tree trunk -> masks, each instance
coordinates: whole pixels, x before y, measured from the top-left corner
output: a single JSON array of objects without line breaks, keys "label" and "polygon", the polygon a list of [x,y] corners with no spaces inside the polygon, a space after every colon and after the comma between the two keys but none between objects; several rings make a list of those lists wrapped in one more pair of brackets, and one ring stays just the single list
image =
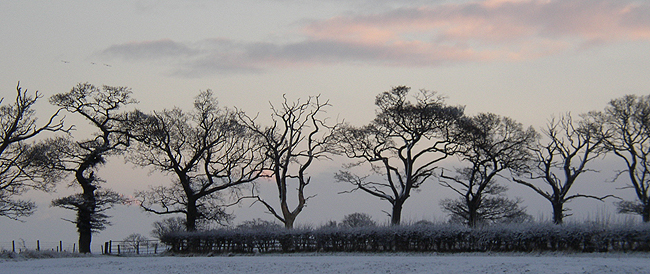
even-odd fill
[{"label": "tree trunk", "polygon": [[91,253],[90,249],[92,236],[92,228],[90,223],[91,215],[90,210],[86,209],[82,209],[80,208],[78,212],[78,220],[77,225],[79,236],[78,245],[79,243],[79,253]]},{"label": "tree trunk", "polygon": [[[283,220],[286,229],[293,229],[295,221],[298,215],[301,211],[305,203],[304,199],[299,198],[299,203],[296,207],[293,212],[289,208],[286,198],[287,197],[286,192],[286,187],[281,188],[285,191],[280,197],[281,199],[281,208]],[[298,194],[301,196],[301,193]]]},{"label": "tree trunk", "polygon": [[479,210],[481,200],[478,195],[476,195],[471,198],[465,197],[465,200],[467,204],[467,209],[468,213],[467,218],[467,223],[470,228],[476,228],[478,225],[478,208]]},{"label": "tree trunk", "polygon": [[[196,198],[192,196],[188,196],[186,211],[186,231],[193,232],[197,230],[197,221],[199,213],[196,204]],[[199,252],[200,246],[201,241],[196,238],[194,238],[188,242],[188,250],[191,252]]]},{"label": "tree trunk", "polygon": [[563,204],[557,201],[553,202],[552,201],[553,213],[553,220],[554,224],[558,224],[558,225],[563,223],[563,216],[564,218],[563,211]]},{"label": "tree trunk", "polygon": [[284,216],[284,224],[286,229],[292,229],[294,228],[294,224],[296,217],[291,214]]},{"label": "tree trunk", "polygon": [[472,203],[471,203],[469,204],[468,205],[468,226],[471,228],[476,228],[478,224],[478,206],[476,206]]},{"label": "tree trunk", "polygon": [[393,205],[391,217],[391,225],[400,225],[401,221],[401,214],[404,202],[405,201],[401,201],[397,200]]},{"label": "tree trunk", "polygon": [[650,202],[646,202],[643,209],[642,216],[643,222],[646,223],[650,222]]},{"label": "tree trunk", "polygon": [[78,208],[78,213],[77,225],[79,236],[79,241],[78,241],[80,253],[91,253],[92,227],[92,219],[95,212],[96,204],[93,188],[84,188],[83,198],[84,198],[83,204]]},{"label": "tree trunk", "polygon": [[197,200],[192,197],[188,197],[187,209],[186,216],[186,231],[195,231],[197,230],[196,226],[198,214],[198,210],[196,206],[196,201]]},{"label": "tree trunk", "polygon": [[79,253],[91,253],[91,247],[90,249],[91,244],[92,234],[91,230],[79,228],[79,238],[78,242],[79,246]]}]

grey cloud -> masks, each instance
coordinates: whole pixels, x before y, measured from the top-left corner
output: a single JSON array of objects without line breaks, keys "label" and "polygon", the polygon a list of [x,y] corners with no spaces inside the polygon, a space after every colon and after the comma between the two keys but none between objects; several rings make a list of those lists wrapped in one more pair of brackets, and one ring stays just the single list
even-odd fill
[{"label": "grey cloud", "polygon": [[332,40],[308,40],[296,43],[278,44],[262,42],[252,43],[235,42],[227,39],[210,39],[190,44],[185,44],[168,40],[152,42],[130,43],[119,45],[114,45],[103,51],[104,55],[134,61],[155,61],[161,59],[172,60],[173,66],[171,75],[186,77],[201,77],[214,74],[241,73],[261,73],[271,68],[291,66],[299,64],[313,64],[354,63],[384,65],[413,65],[417,66],[434,65],[449,61],[464,61],[471,58],[459,58],[452,56],[445,56],[447,49],[440,49],[441,54],[435,54],[430,51],[424,52],[411,51],[389,45],[374,44],[372,45]]},{"label": "grey cloud", "polygon": [[295,64],[332,63],[356,61],[375,62],[383,50],[366,48],[333,41],[307,41],[283,45],[270,43],[237,43],[233,42],[225,43],[221,41],[217,43],[203,41],[199,43],[203,47],[201,55],[184,59],[180,68],[172,74],[189,77],[199,77],[212,74],[239,73],[260,73],[275,67],[289,66]]},{"label": "grey cloud", "polygon": [[257,43],[247,46],[247,56],[255,60],[285,60],[295,62],[336,62],[346,60],[371,60],[376,58],[378,49],[370,47],[362,47],[347,43],[336,41],[321,40],[313,41],[306,41],[284,45],[279,45],[267,43]]},{"label": "grey cloud", "polygon": [[200,58],[195,58],[181,62],[178,67],[174,69],[170,74],[174,76],[193,78],[197,78],[217,74],[248,73],[260,73],[264,71],[263,67],[257,66],[239,55],[231,54],[216,53],[211,55],[207,55]]},{"label": "grey cloud", "polygon": [[456,58],[445,57],[443,48],[439,48],[441,54],[438,55],[432,50],[424,52],[409,51],[408,49],[401,49],[390,45],[374,44],[372,45],[330,40],[311,40],[298,43],[284,45],[262,44],[256,44],[248,47],[247,55],[253,60],[273,60],[288,61],[298,63],[304,62],[313,63],[323,63],[358,62],[366,64],[395,65],[436,65]]},{"label": "grey cloud", "polygon": [[132,59],[136,60],[141,59],[154,59],[171,57],[171,58],[196,55],[200,52],[183,44],[169,40],[159,40],[157,41],[152,41],[136,42],[114,45],[111,46],[101,52],[102,55],[127,59]]}]

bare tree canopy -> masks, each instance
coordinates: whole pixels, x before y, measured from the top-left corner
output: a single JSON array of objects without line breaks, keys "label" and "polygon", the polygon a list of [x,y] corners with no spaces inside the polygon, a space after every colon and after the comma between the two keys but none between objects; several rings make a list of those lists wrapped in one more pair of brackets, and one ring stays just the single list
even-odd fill
[{"label": "bare tree canopy", "polygon": [[343,227],[369,227],[376,226],[376,224],[372,219],[372,218],[369,214],[356,212],[354,213],[348,214],[344,216],[341,222],[340,226]]},{"label": "bare tree canopy", "polygon": [[165,235],[171,233],[177,232],[186,231],[186,218],[180,217],[172,217],[157,221],[156,221],[151,225],[155,228],[151,231],[151,235],[156,238],[161,239]]},{"label": "bare tree canopy", "polygon": [[[264,176],[275,182],[278,191],[279,201],[279,210],[269,202],[256,195],[257,201],[263,204],[269,212],[284,224],[286,228],[293,228],[297,216],[301,213],[310,197],[305,195],[305,188],[312,182],[308,170],[316,160],[329,159],[329,155],[333,152],[334,132],[340,124],[329,125],[326,119],[321,117],[325,112],[330,103],[321,101],[319,96],[310,97],[304,102],[297,101],[292,103],[288,102],[286,97],[279,107],[271,106],[272,112],[271,116],[272,126],[260,126],[253,118],[243,115],[242,118],[261,141],[261,146],[267,161]],[[292,209],[289,203],[289,188],[296,185],[297,204]]]},{"label": "bare tree canopy", "polygon": [[468,204],[464,198],[452,199],[447,198],[440,201],[440,205],[444,211],[448,212],[450,223],[456,223],[470,226],[470,222],[474,223],[474,226],[495,224],[502,223],[518,223],[532,221],[532,216],[527,214],[525,208],[519,206],[522,202],[521,198],[510,199],[502,194],[507,190],[504,186],[493,184],[488,190],[484,192],[480,206],[474,213],[470,212]]},{"label": "bare tree canopy", "polygon": [[642,216],[643,222],[650,222],[650,106],[650,95],[643,96],[627,95],[621,98],[611,100],[603,113],[594,114],[600,117],[606,131],[605,135],[606,147],[625,163],[625,169],[618,172],[616,177],[625,176],[630,180],[627,188],[633,188],[638,199],[636,202],[626,201],[619,203],[619,212],[638,214]]},{"label": "bare tree canopy", "polygon": [[457,169],[456,176],[445,175],[443,171],[440,175],[442,185],[452,190],[461,196],[467,211],[468,225],[473,228],[479,223],[478,211],[485,206],[484,194],[496,195],[499,188],[496,181],[501,172],[508,170],[512,172],[519,173],[528,169],[528,164],[531,158],[529,148],[537,139],[537,132],[531,127],[526,129],[520,124],[510,118],[488,113],[471,117],[465,128],[466,134],[462,142],[464,147],[460,154],[461,160],[468,163],[467,167]]},{"label": "bare tree canopy", "polygon": [[149,241],[150,241],[147,237],[138,233],[133,233],[125,237],[122,241],[123,243],[127,249],[134,250],[136,254],[140,254],[140,248],[141,246],[146,247],[149,245]]},{"label": "bare tree canopy", "polygon": [[148,167],[174,176],[171,186],[152,187],[148,190],[137,192],[136,197],[144,210],[158,214],[169,214],[180,213],[186,216],[186,230],[191,231],[197,230],[197,223],[214,221],[226,225],[233,217],[224,210],[224,195],[222,191],[229,190],[233,194],[238,194],[240,188],[258,178],[261,172],[264,159],[258,142],[252,132],[238,120],[241,115],[236,111],[219,107],[216,99],[211,91],[207,90],[200,93],[195,99],[193,112],[185,112],[178,108],[160,111],[142,117],[141,126],[135,135],[139,142],[129,157],[130,161],[138,165]]},{"label": "bare tree canopy", "polygon": [[37,90],[31,97],[27,90],[23,90],[19,83],[16,88],[16,96],[15,101],[4,104],[5,98],[0,98],[0,147],[0,215],[14,220],[31,215],[35,209],[35,204],[30,201],[13,199],[30,189],[36,189],[46,191],[52,190],[58,176],[56,171],[45,169],[34,163],[31,156],[33,149],[31,145],[24,142],[43,132],[67,131],[63,124],[63,117],[57,120],[60,109],[50,116],[48,120],[40,126],[36,120],[34,106],[41,97]]},{"label": "bare tree canopy", "polygon": [[526,178],[522,176],[513,180],[532,189],[551,203],[553,212],[553,223],[558,224],[563,223],[563,218],[569,215],[564,205],[575,198],[589,198],[602,200],[608,196],[598,197],[586,194],[569,194],[571,188],[576,182],[579,175],[591,171],[587,166],[591,161],[604,156],[607,150],[604,144],[605,140],[603,134],[603,124],[592,116],[584,114],[581,120],[575,121],[568,113],[556,119],[552,119],[543,131],[545,139],[532,148],[536,155],[531,171]]},{"label": "bare tree canopy", "polygon": [[[421,90],[413,99],[409,98],[410,87],[398,86],[377,96],[375,102],[378,109],[376,118],[369,124],[363,127],[343,126],[337,135],[339,152],[350,158],[362,160],[347,166],[335,175],[337,181],[350,183],[355,187],[348,192],[359,190],[392,203],[391,224],[396,225],[400,224],[403,205],[410,195],[412,190],[418,188],[432,176],[440,161],[460,151],[459,141],[462,131],[459,126],[463,117],[463,107],[445,105],[443,98],[430,91]],[[352,168],[365,166],[378,176],[357,175]]]},{"label": "bare tree canopy", "polygon": [[136,102],[131,96],[131,90],[125,87],[115,87],[107,86],[97,87],[88,83],[82,83],[72,88],[70,92],[57,94],[50,98],[51,103],[62,108],[71,113],[79,115],[89,121],[96,131],[90,138],[75,142],[71,138],[61,137],[47,140],[39,144],[41,148],[39,156],[35,158],[40,160],[40,164],[52,169],[74,174],[75,181],[82,189],[82,193],[54,200],[52,205],[76,211],[78,217],[72,222],[76,224],[79,234],[79,252],[84,253],[90,253],[90,247],[93,231],[98,231],[108,224],[106,220],[107,216],[101,212],[122,201],[116,193],[106,189],[97,190],[101,188],[100,183],[104,181],[94,173],[106,161],[106,157],[124,152],[130,141],[130,134],[133,124],[134,116],[139,116],[139,112],[119,112],[122,107]]},{"label": "bare tree canopy", "polygon": [[237,229],[252,230],[261,230],[265,231],[282,229],[283,227],[279,224],[275,222],[271,221],[267,221],[260,218],[255,218],[257,219],[243,221],[242,223],[236,226]]}]

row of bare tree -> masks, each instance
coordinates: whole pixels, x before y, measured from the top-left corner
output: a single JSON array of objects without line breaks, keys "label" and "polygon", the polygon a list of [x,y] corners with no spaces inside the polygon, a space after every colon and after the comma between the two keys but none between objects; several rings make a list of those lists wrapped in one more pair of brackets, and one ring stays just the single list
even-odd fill
[{"label": "row of bare tree", "polygon": [[[424,90],[413,93],[409,87],[399,86],[376,96],[377,115],[368,125],[357,127],[324,117],[329,103],[316,96],[290,103],[285,97],[279,106],[271,106],[271,125],[264,125],[240,110],[221,107],[210,90],[202,92],[196,97],[192,111],[175,108],[146,113],[122,108],[136,102],[127,87],[94,86],[83,82],[69,92],[53,95],[49,102],[59,108],[44,124],[38,125],[33,107],[40,96],[37,91],[32,97],[18,86],[16,102],[1,105],[0,186],[0,215],[14,219],[31,215],[35,203],[15,198],[29,189],[52,190],[57,183],[73,175],[75,184],[81,185],[82,193],[54,200],[52,205],[74,210],[78,216],[72,221],[78,227],[80,252],[90,252],[91,233],[103,229],[108,223],[105,211],[115,205],[126,201],[120,194],[100,186],[102,181],[95,173],[108,156],[122,155],[133,164],[162,172],[172,177],[172,183],[136,193],[135,197],[144,210],[158,214],[185,214],[185,230],[194,231],[209,222],[227,223],[233,217],[224,210],[233,196],[236,202],[252,198],[290,229],[310,198],[304,189],[312,182],[308,170],[318,160],[344,155],[355,160],[334,175],[336,180],[348,183],[353,187],[346,192],[361,191],[389,202],[392,207],[391,224],[399,225],[404,204],[414,190],[432,179],[459,194],[459,199],[445,199],[440,204],[452,217],[473,227],[482,223],[525,218],[525,213],[518,206],[521,200],[510,200],[501,195],[508,187],[497,183],[498,177],[527,186],[551,202],[555,224],[560,224],[566,215],[565,203],[579,197],[602,200],[613,195],[601,197],[585,194],[572,194],[570,190],[580,174],[590,171],[588,163],[610,152],[619,157],[627,167],[616,175],[629,177],[629,186],[635,190],[638,200],[618,202],[619,212],[641,214],[644,222],[650,221],[649,193],[650,171],[650,96],[628,96],[612,100],[604,110],[582,114],[578,120],[567,114],[550,121],[540,134],[531,127],[526,128],[512,119],[488,113],[467,117],[462,106],[449,106],[437,93]],[[87,140],[73,139],[73,127],[63,125],[62,111],[78,115],[89,121],[96,131]],[[256,194],[255,183],[261,177],[276,182],[279,205],[266,200]],[[452,170],[441,169],[440,162],[453,156],[460,158],[463,166]],[[65,133],[30,144],[26,142],[45,131]],[[291,190],[296,189],[297,204],[289,205]]]}]

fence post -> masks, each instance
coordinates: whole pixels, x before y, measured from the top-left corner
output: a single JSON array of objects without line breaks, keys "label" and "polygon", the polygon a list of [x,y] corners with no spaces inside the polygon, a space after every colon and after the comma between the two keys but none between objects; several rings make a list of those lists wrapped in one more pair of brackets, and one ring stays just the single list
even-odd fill
[{"label": "fence post", "polygon": [[109,242],[105,242],[104,245],[104,250],[103,248],[104,254],[110,254],[109,251]]},{"label": "fence post", "polygon": [[118,251],[117,249],[118,256],[120,253],[121,255],[120,247],[119,243],[117,246]]},{"label": "fence post", "polygon": [[37,251],[40,251],[40,240],[37,240]]},{"label": "fence post", "polygon": [[12,240],[12,252],[15,253],[15,242],[16,241]]},{"label": "fence post", "polygon": [[73,253],[77,252],[76,251],[76,243],[73,243]]},{"label": "fence post", "polygon": [[108,251],[109,249],[108,253],[111,254],[112,254],[112,240],[110,240],[109,243],[109,248]]},{"label": "fence post", "polygon": [[59,248],[60,252],[63,252],[62,245],[62,241],[60,241],[59,244]]}]

